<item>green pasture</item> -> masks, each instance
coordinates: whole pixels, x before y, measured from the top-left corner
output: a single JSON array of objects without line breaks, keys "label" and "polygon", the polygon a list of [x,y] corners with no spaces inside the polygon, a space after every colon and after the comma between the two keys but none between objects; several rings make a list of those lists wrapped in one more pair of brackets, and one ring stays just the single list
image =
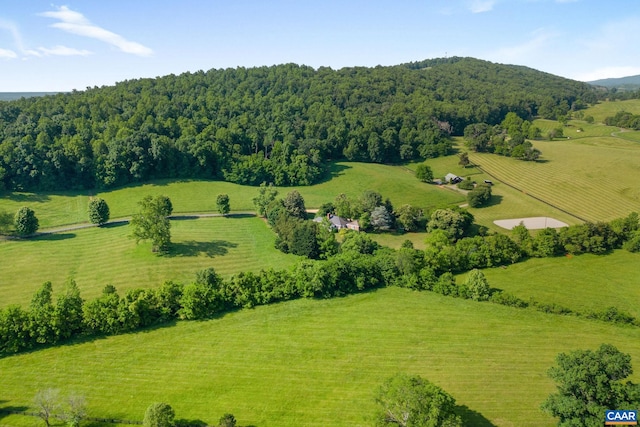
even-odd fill
[{"label": "green pasture", "polygon": [[0,241],[0,257],[3,261],[0,265],[0,307],[15,303],[27,305],[34,293],[44,281],[52,281],[55,290],[62,290],[65,281],[71,278],[75,279],[85,299],[96,297],[106,284],[112,284],[122,293],[128,289],[160,286],[165,280],[188,281],[194,279],[196,271],[213,266],[219,274],[226,276],[243,271],[256,271],[270,267],[283,268],[294,264],[299,257],[282,253],[274,248],[275,235],[261,219],[253,217],[216,217],[187,220],[171,220],[173,244],[169,255],[157,256],[150,251],[150,243],[135,244],[135,240],[128,237],[131,232],[129,225],[85,229],[50,235],[28,240]]},{"label": "green pasture", "polygon": [[[602,256],[587,254],[576,256],[538,259],[532,259],[503,268],[484,269],[483,271],[491,286],[511,293],[522,299],[527,300],[531,297],[540,303],[555,303],[579,312],[600,311],[613,306],[640,319],[640,277],[638,269],[640,265],[640,255],[621,250],[617,250],[612,254]],[[459,280],[464,280],[465,274]]]},{"label": "green pasture", "polygon": [[603,122],[606,117],[610,117],[621,111],[625,111],[634,114],[640,114],[640,100],[636,99],[631,100],[602,102],[592,106],[585,110],[583,110],[585,116],[592,115],[596,122]]},{"label": "green pasture", "polygon": [[[553,217],[571,225],[581,221],[555,208],[528,196],[524,193],[501,183],[474,166],[463,168],[458,165],[458,156],[454,155],[425,161],[433,168],[435,176],[445,175],[450,172],[462,177],[467,178],[480,183],[487,179],[493,181],[492,192],[492,200],[489,205],[481,208],[467,208],[474,216],[476,223],[488,227],[491,231],[504,232],[505,230],[493,224],[494,220],[540,216]],[[380,236],[378,242],[393,247],[398,247],[405,240],[397,236]],[[456,138],[457,150],[465,151],[462,139]],[[466,204],[466,197],[463,193],[459,193],[463,198],[461,205]],[[416,243],[416,238],[409,235],[409,239]],[[446,191],[456,191],[447,186]],[[415,167],[414,163],[407,167]],[[417,248],[425,246],[421,243]],[[469,153],[472,158],[475,154]]]},{"label": "green pasture", "polygon": [[605,137],[566,141],[537,141],[533,144],[542,151],[543,156],[540,162],[525,162],[505,157],[481,153],[470,153],[471,160],[498,180],[511,184],[524,193],[534,196],[581,218],[592,221],[607,221],[640,210],[640,190],[636,184],[639,177],[640,165],[640,145],[617,138]]},{"label": "green pasture", "polygon": [[[151,402],[164,401],[173,405],[178,418],[203,421],[213,425],[223,413],[232,412],[241,426],[372,426],[375,390],[386,377],[398,372],[418,374],[436,383],[454,396],[469,425],[476,427],[551,427],[556,422],[538,409],[541,403],[555,387],[545,374],[558,353],[581,349],[593,349],[606,342],[631,355],[636,371],[640,360],[640,330],[580,319],[444,297],[426,292],[421,293],[398,288],[391,288],[332,300],[300,300],[235,312],[211,321],[181,322],[174,326],[57,347],[0,359],[2,400],[0,407],[30,407],[37,390],[56,387],[64,394],[72,392],[86,396],[90,416],[140,420]],[[36,419],[11,415],[0,422],[13,425],[34,425]]]},{"label": "green pasture", "polygon": [[[43,228],[87,222],[87,206],[90,196],[95,195],[103,198],[109,203],[112,218],[127,217],[138,210],[138,203],[144,196],[164,194],[171,198],[175,213],[216,212],[216,196],[221,193],[229,194],[232,211],[251,211],[255,209],[251,200],[257,195],[257,188],[218,181],[168,181],[164,180],[93,194],[89,192],[69,192],[57,194],[10,193],[0,197],[0,209],[12,212],[25,205],[33,208]],[[341,193],[351,197],[358,197],[363,191],[371,189],[377,191],[392,201],[394,205],[410,204],[422,207],[438,206],[458,203],[464,199],[461,195],[418,181],[410,170],[404,167],[373,164],[340,162],[331,165],[329,177],[324,182],[311,186],[277,188],[283,198],[287,192],[296,189],[304,196],[307,208],[316,208],[324,203],[332,201]]]}]

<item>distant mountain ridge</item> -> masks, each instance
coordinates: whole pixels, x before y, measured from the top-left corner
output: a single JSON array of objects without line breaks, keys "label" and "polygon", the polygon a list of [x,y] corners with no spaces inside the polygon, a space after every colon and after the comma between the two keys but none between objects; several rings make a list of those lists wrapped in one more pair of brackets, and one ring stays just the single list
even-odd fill
[{"label": "distant mountain ridge", "polygon": [[49,95],[54,95],[61,92],[0,92],[0,101],[9,101],[24,98],[39,97]]},{"label": "distant mountain ridge", "polygon": [[609,88],[616,88],[620,90],[635,90],[640,89],[640,75],[636,75],[634,76],[630,76],[619,78],[613,78],[603,79],[587,82],[590,84],[597,86],[601,86]]}]

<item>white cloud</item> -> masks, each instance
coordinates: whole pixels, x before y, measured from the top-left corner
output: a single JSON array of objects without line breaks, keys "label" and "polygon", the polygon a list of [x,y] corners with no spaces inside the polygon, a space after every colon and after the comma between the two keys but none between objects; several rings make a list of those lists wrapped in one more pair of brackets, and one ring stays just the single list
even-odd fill
[{"label": "white cloud", "polygon": [[538,29],[531,34],[531,38],[525,42],[518,45],[500,48],[489,55],[492,59],[500,62],[513,63],[519,63],[528,62],[527,60],[544,50],[548,47],[550,41],[560,36],[557,32],[544,29]]},{"label": "white cloud", "polygon": [[8,59],[12,59],[17,58],[17,54],[13,51],[12,50],[4,49],[0,48],[0,58]]},{"label": "white cloud", "polygon": [[58,56],[85,56],[93,54],[93,52],[86,50],[80,50],[73,48],[68,47],[59,45],[52,48],[39,47],[38,51],[47,56],[53,55]]},{"label": "white cloud", "polygon": [[469,4],[469,10],[473,13],[482,13],[487,12],[492,10],[497,0],[471,0]]},{"label": "white cloud", "polygon": [[55,11],[42,12],[40,15],[46,17],[56,19],[60,21],[53,24],[51,26],[69,33],[81,36],[97,39],[113,46],[124,52],[140,56],[149,56],[154,53],[151,49],[139,43],[128,40],[117,34],[93,24],[82,14],[71,10],[66,6],[61,6]]}]

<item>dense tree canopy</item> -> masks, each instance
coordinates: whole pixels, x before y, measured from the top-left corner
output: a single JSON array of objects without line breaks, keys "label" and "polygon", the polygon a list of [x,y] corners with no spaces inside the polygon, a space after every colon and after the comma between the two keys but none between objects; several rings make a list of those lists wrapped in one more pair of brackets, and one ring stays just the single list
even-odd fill
[{"label": "dense tree canopy", "polygon": [[636,409],[640,404],[640,385],[629,382],[622,382],[633,373],[630,356],[621,352],[611,344],[603,344],[596,351],[586,350],[578,350],[568,354],[560,353],[556,359],[556,365],[549,370],[549,376],[556,381],[558,391],[550,395],[547,400],[543,403],[542,408],[553,416],[558,418],[558,427],[598,427],[602,425],[604,413],[608,409]]},{"label": "dense tree canopy", "polygon": [[413,376],[403,374],[399,374],[385,380],[376,395],[376,401],[380,407],[377,421],[379,426],[420,427],[462,427],[462,422],[459,416],[455,414],[455,399],[439,387],[417,375]]},{"label": "dense tree canopy", "polygon": [[111,187],[158,178],[190,177],[219,178],[238,183],[256,185],[265,181],[280,185],[304,185],[316,182],[322,174],[328,158],[372,162],[393,162],[438,156],[451,152],[450,134],[461,135],[466,126],[473,123],[499,124],[509,111],[526,120],[540,113],[561,113],[576,104],[595,101],[596,91],[589,85],[538,72],[529,68],[494,64],[470,58],[449,58],[445,60],[374,68],[359,67],[336,70],[287,64],[269,67],[224,69],[125,81],[110,87],[96,87],[70,93],[0,103],[0,186],[10,190],[38,190]]}]

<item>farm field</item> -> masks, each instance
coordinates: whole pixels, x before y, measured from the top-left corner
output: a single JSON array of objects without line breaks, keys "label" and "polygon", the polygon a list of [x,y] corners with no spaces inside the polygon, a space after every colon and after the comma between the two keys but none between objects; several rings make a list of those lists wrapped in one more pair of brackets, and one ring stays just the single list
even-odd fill
[{"label": "farm field", "polygon": [[481,153],[470,153],[470,160],[499,180],[509,183],[525,193],[534,196],[565,210],[583,219],[591,221],[607,221],[640,210],[640,191],[635,184],[640,164],[640,145],[617,138],[608,138],[602,137],[568,141],[537,141],[533,144],[543,152],[542,162],[524,162],[504,157]]},{"label": "farm field", "polygon": [[[308,208],[317,208],[323,203],[333,201],[341,192],[351,197],[357,197],[364,191],[370,189],[377,191],[397,205],[409,203],[420,207],[439,206],[458,203],[465,199],[462,195],[422,183],[408,170],[404,167],[373,164],[339,162],[331,166],[331,179],[312,186],[278,188],[281,196],[294,189],[298,190],[302,195]],[[138,210],[137,202],[145,196],[163,194],[171,198],[174,208],[174,213],[216,212],[216,194],[226,193],[230,196],[231,210],[236,211],[251,211],[255,209],[251,200],[257,195],[257,188],[218,181],[194,181],[160,181],[92,194],[104,198],[110,206],[111,218],[127,217]],[[87,222],[87,205],[90,193],[67,192],[58,194],[11,193],[0,198],[0,208],[9,212],[14,212],[21,206],[30,206],[37,214],[42,228]]]},{"label": "farm field", "polygon": [[4,260],[0,265],[0,307],[15,303],[27,306],[35,291],[46,281],[52,281],[55,290],[62,290],[65,280],[75,278],[85,300],[98,296],[106,284],[113,284],[122,295],[127,289],[160,286],[165,280],[189,281],[194,279],[196,271],[213,266],[218,273],[226,276],[243,271],[288,267],[298,261],[298,257],[282,253],[274,248],[275,235],[261,219],[253,217],[217,217],[188,220],[172,220],[172,247],[169,255],[157,256],[150,251],[150,243],[137,244],[128,236],[131,232],[129,225],[84,229],[22,241],[0,241],[0,258]]},{"label": "farm field", "polygon": [[[527,300],[531,297],[540,302],[549,304],[554,303],[580,312],[595,311],[602,311],[608,307],[613,306],[638,318],[640,317],[640,308],[637,303],[640,299],[640,277],[637,272],[640,261],[640,255],[622,250],[617,250],[612,254],[600,256],[585,253],[581,256],[532,259],[503,268],[484,269],[483,271],[491,286],[511,293],[522,299]],[[462,274],[458,281],[463,281],[467,274]]]},{"label": "farm field", "polygon": [[606,117],[614,116],[618,111],[625,111],[634,114],[640,114],[640,100],[634,98],[633,100],[602,102],[590,107],[584,111],[585,116],[589,115],[593,116],[596,122],[603,122]]},{"label": "farm field", "polygon": [[[559,352],[598,347],[603,342],[614,343],[621,351],[631,354],[636,369],[640,359],[640,328],[624,328],[597,322],[439,296],[396,288],[389,288],[332,300],[300,300],[231,313],[213,321],[179,322],[175,326],[57,347],[0,359],[2,407],[29,407],[37,390],[50,387],[59,388],[62,394],[73,392],[86,396],[91,416],[141,420],[146,407],[153,401],[167,401],[176,411],[177,417],[214,423],[223,413],[232,412],[242,426],[370,426],[372,421],[374,391],[385,378],[398,372],[422,375],[452,393],[473,427],[552,426],[556,422],[538,409],[541,403],[555,387],[545,374]],[[31,417],[13,416],[5,418],[2,423],[27,426],[36,422]],[[638,374],[630,378],[638,382]]]}]

